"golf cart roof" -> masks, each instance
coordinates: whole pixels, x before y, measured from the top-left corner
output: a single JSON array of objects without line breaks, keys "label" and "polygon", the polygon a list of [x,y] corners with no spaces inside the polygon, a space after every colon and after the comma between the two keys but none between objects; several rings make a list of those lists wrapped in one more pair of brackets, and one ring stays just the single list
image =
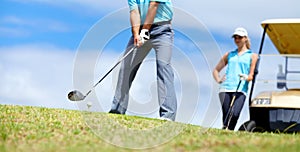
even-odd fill
[{"label": "golf cart roof", "polygon": [[267,32],[268,35],[280,54],[300,54],[300,18],[298,19],[271,19],[263,21],[261,24],[263,28],[267,25],[268,25]]}]

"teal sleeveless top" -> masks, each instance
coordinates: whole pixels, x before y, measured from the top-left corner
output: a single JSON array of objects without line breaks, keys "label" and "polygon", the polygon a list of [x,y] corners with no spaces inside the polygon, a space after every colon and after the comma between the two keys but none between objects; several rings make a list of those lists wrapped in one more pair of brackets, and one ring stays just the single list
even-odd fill
[{"label": "teal sleeveless top", "polygon": [[[244,74],[248,75],[250,71],[250,68],[252,60],[252,54],[251,50],[247,50],[247,51],[240,55],[238,55],[238,53],[237,48],[236,50],[229,53],[228,56],[228,62],[226,72],[226,79],[220,86],[220,92],[235,92],[237,88],[238,84],[240,80],[239,74]],[[238,92],[242,92],[246,95],[248,91],[248,84],[249,82],[243,79],[238,89]]]},{"label": "teal sleeveless top", "polygon": [[171,21],[173,17],[173,6],[171,0],[128,0],[128,3],[130,10],[131,11],[138,8],[141,16],[141,24],[143,24],[146,18],[150,1],[153,1],[160,2],[160,3],[157,10],[156,15],[154,19],[154,23],[156,23],[164,21]]}]

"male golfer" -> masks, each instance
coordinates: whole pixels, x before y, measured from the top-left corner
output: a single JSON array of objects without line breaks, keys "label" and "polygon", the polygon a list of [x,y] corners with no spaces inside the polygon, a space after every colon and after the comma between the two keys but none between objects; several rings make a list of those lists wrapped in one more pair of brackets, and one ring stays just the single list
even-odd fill
[{"label": "male golfer", "polygon": [[173,16],[173,12],[171,0],[128,0],[128,4],[130,9],[130,19],[132,30],[132,35],[128,43],[126,52],[130,50],[134,45],[138,48],[123,61],[119,73],[119,77],[110,113],[125,114],[128,104],[129,94],[129,90],[139,68],[143,60],[152,48],[155,50],[156,56],[157,82],[159,106],[160,104],[159,114],[161,119],[170,120],[174,121],[175,119],[177,107],[177,101],[174,86],[174,76],[172,68],[170,64],[172,52],[174,34],[171,25],[171,21]]}]

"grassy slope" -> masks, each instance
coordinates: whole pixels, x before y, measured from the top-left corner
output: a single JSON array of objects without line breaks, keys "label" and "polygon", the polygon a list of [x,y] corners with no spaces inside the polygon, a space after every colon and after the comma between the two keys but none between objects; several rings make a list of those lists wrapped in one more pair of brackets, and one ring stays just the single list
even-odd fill
[{"label": "grassy slope", "polygon": [[[0,105],[0,151],[77,151],[132,151],[132,149],[121,148],[108,143],[98,136],[95,133],[87,124],[88,119],[82,119],[87,115],[94,117],[103,116],[128,128],[141,130],[153,127],[167,123],[171,125],[184,128],[181,133],[166,143],[152,148],[144,149],[144,151],[201,151],[288,151],[300,151],[300,136],[297,134],[283,134],[261,133],[234,132],[215,129],[206,129],[196,126],[172,122],[168,122],[145,118],[120,115],[114,115],[102,113],[86,113],[78,111],[58,109],[53,109],[34,107],[18,106]],[[102,125],[104,132],[109,134],[115,127],[105,123],[100,125]],[[150,142],[146,139],[140,139],[133,135],[129,141],[145,143]],[[150,135],[159,137],[162,132],[154,132]],[[105,131],[105,126],[107,126],[110,130]]]}]

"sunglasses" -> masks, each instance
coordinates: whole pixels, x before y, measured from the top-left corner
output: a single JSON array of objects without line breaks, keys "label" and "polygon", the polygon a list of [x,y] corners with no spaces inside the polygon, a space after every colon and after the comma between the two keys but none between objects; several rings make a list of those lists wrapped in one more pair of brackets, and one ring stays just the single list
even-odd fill
[{"label": "sunglasses", "polygon": [[234,35],[233,38],[236,39],[242,39],[243,37],[244,36]]}]

